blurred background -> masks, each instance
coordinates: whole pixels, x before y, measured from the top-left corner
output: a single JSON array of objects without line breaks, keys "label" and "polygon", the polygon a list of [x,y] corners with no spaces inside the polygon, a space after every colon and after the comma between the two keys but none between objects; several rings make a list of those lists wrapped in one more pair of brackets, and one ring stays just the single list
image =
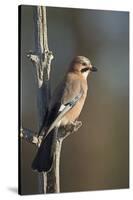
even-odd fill
[{"label": "blurred background", "polygon": [[[48,38],[49,42],[49,49],[53,51],[55,57],[52,63],[51,79],[52,91],[64,76],[73,57],[77,55],[82,55],[88,57],[91,61],[93,65],[97,66],[98,72],[90,75],[88,82],[89,87],[87,100],[80,116],[83,125],[77,132],[66,139],[63,144],[61,156],[61,165],[60,170],[61,178],[61,192],[69,192],[95,190],[109,189],[128,188],[129,184],[129,43],[129,12],[96,10],[47,7]],[[33,6],[22,6],[21,11],[21,80],[22,126],[37,131],[38,129],[38,124],[36,102],[36,93],[35,70],[33,65],[26,56],[29,50],[35,51],[34,35]],[[38,193],[38,189],[37,185],[38,181],[37,174],[31,170],[31,163],[34,157],[36,150],[34,146],[22,141],[21,158],[21,185],[23,194],[33,194]]]}]

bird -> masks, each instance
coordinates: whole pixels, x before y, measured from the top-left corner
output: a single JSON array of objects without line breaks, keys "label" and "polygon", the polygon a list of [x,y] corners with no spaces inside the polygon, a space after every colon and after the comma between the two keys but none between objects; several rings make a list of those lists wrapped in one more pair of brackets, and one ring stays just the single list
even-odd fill
[{"label": "bird", "polygon": [[44,122],[42,127],[40,133],[44,132],[42,141],[34,159],[32,163],[32,169],[37,171],[40,172],[46,172],[50,171],[53,161],[53,154],[52,147],[54,135],[56,130],[60,127],[65,127],[65,126],[70,124],[74,124],[79,117],[80,114],[84,105],[87,96],[88,86],[87,79],[88,75],[92,72],[96,72],[97,68],[91,64],[90,60],[87,57],[83,56],[76,56],[70,63],[68,70],[63,80],[58,86],[53,94],[53,95],[49,103],[47,115]]}]

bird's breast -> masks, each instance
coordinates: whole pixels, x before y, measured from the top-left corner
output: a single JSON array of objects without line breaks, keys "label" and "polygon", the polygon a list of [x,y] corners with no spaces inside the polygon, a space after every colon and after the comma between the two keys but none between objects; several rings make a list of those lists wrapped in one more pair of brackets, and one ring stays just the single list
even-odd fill
[{"label": "bird's breast", "polygon": [[67,124],[74,122],[79,116],[82,110],[86,97],[86,93],[84,93],[84,94],[81,98],[75,105],[76,106],[72,106],[74,107],[70,109],[61,120],[60,123],[60,125],[65,126]]}]

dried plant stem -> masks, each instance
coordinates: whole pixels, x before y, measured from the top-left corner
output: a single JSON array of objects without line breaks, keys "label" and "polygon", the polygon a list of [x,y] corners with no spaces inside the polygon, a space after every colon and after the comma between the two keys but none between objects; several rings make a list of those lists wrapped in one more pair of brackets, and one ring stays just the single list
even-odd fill
[{"label": "dried plant stem", "polygon": [[[50,99],[50,78],[51,62],[54,56],[53,55],[51,51],[49,51],[48,44],[47,28],[46,13],[46,8],[41,6],[36,6],[38,7],[35,7],[34,17],[35,35],[35,53],[31,52],[27,55],[28,57],[33,63],[36,69],[36,78],[35,76],[37,83],[37,105],[38,113],[39,125],[38,129],[39,131],[42,126],[43,122],[44,121]],[[74,132],[75,132],[79,129],[82,124],[82,123],[77,121],[75,124],[72,124],[65,127],[61,128],[58,130],[56,130],[54,139],[52,149],[54,149],[53,154],[53,163],[50,171],[48,172],[38,173],[38,185],[39,193],[59,193],[60,191],[60,159],[62,143],[65,138]],[[30,143],[35,144],[38,148],[40,145],[42,140],[42,136],[38,137],[37,133],[33,133],[31,130],[22,128],[20,134],[22,138],[23,138]]]}]

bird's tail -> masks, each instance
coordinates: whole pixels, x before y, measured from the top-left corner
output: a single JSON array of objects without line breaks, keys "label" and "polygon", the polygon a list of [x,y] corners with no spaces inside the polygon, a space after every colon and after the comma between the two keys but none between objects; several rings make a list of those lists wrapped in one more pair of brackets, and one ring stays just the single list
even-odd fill
[{"label": "bird's tail", "polygon": [[32,164],[32,168],[33,170],[37,170],[38,172],[42,172],[42,171],[44,172],[49,171],[52,165],[53,159],[53,154],[52,150],[53,138],[55,130],[53,130],[46,136],[47,137],[43,139],[41,144],[35,157]]}]

